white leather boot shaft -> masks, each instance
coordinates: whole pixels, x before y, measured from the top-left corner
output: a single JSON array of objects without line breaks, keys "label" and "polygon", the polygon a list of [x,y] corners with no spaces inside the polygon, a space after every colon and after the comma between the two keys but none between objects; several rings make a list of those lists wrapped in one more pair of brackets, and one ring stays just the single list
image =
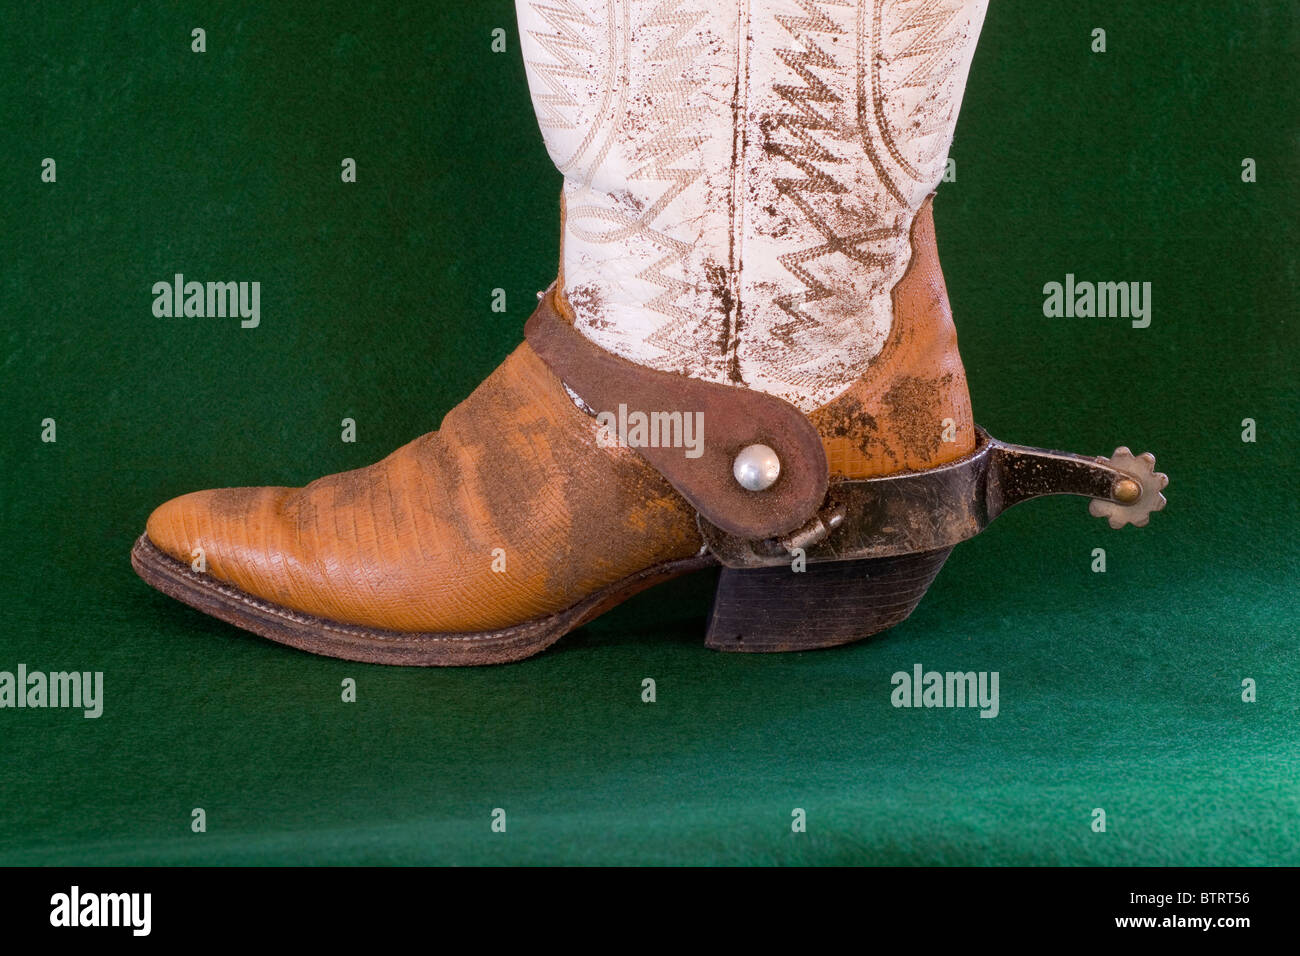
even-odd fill
[{"label": "white leather boot shaft", "polygon": [[866,371],[890,334],[891,292],[910,259],[909,231],[916,211],[942,176],[986,0],[516,0],[528,80],[547,149],[564,177],[561,280],[579,330],[608,350],[645,366],[772,393],[809,411],[832,399]]}]

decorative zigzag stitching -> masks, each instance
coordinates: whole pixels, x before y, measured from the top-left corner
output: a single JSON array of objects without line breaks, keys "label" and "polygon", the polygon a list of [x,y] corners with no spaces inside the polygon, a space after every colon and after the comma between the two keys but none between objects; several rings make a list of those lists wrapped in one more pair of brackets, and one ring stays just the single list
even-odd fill
[{"label": "decorative zigzag stitching", "polygon": [[775,297],[775,303],[793,319],[771,331],[788,344],[797,331],[818,324],[800,308],[836,293],[805,266],[808,262],[836,253],[866,265],[886,265],[890,257],[860,248],[866,243],[895,236],[894,228],[867,228],[842,236],[814,209],[808,197],[817,193],[845,194],[848,188],[814,164],[841,162],[818,141],[815,133],[834,129],[833,123],[816,108],[815,103],[840,104],[841,99],[813,72],[813,68],[838,69],[836,61],[817,45],[810,33],[843,34],[820,7],[844,4],[798,0],[807,17],[777,16],[777,20],[798,44],[799,48],[777,50],[778,57],[803,81],[803,85],[777,84],[773,88],[792,109],[773,118],[795,141],[794,145],[772,144],[773,151],[805,174],[801,178],[779,177],[773,179],[779,193],[789,199],[821,236],[823,243],[780,256],[778,261],[805,286],[804,290]]},{"label": "decorative zigzag stitching", "polygon": [[577,106],[577,102],[567,90],[562,80],[566,77],[582,78],[587,75],[568,51],[590,49],[577,31],[568,24],[595,26],[592,20],[568,0],[551,0],[552,5],[532,3],[533,10],[555,31],[551,34],[534,31],[528,32],[557,62],[552,64],[528,61],[539,76],[553,92],[534,96],[539,112],[539,125],[544,128],[572,129],[574,125],[560,112],[561,108]]},{"label": "decorative zigzag stitching", "polygon": [[[690,46],[681,45],[682,38],[706,15],[700,11],[682,11],[678,9],[685,0],[664,0],[644,22],[644,27],[673,27],[648,54],[647,62],[659,66],[645,89],[647,98],[656,103],[656,111],[663,122],[662,130],[647,145],[644,152],[649,161],[632,175],[634,179],[667,181],[671,184],[641,215],[639,222],[647,228],[676,198],[699,178],[701,171],[674,167],[673,163],[700,144],[700,136],[678,136],[680,129],[695,120],[686,103],[693,89],[684,78],[691,63],[705,47],[701,44]],[[647,302],[648,307],[679,320],[689,320],[693,316],[675,304],[675,300],[690,289],[689,283],[667,274],[666,269],[680,262],[690,251],[691,245],[653,231],[653,238],[671,250],[638,275],[640,279],[662,287],[664,291]]]},{"label": "decorative zigzag stitching", "polygon": [[[901,2],[893,10],[900,11],[901,21],[890,32],[891,39],[910,32],[916,33],[893,59],[900,61],[916,58],[920,60],[899,85],[899,89],[918,88],[932,91],[932,95],[922,98],[909,115],[920,120],[913,132],[914,139],[925,138],[946,130],[951,119],[952,99],[941,92],[959,62],[950,55],[959,38],[949,34],[942,36],[962,7],[947,0],[922,0],[913,3]],[[902,168],[912,175],[913,167],[901,160],[892,141],[886,145],[899,161]],[[919,158],[924,163],[933,159],[941,144],[936,144],[932,150]],[[913,6],[912,12],[901,12],[903,7]]]}]

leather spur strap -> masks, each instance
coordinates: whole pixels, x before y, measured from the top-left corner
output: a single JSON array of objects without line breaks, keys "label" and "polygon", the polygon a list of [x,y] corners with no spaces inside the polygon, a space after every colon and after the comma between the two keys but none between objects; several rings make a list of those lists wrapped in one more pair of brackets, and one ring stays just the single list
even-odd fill
[{"label": "leather spur strap", "polygon": [[[527,342],[552,371],[597,415],[607,412],[623,421],[638,413],[661,423],[675,412],[703,424],[694,449],[628,441],[631,446],[711,524],[741,538],[758,539],[786,533],[805,525],[823,504],[828,486],[828,465],[818,431],[798,408],[772,395],[641,367],[601,348],[582,335],[554,308],[554,285],[543,296],[524,329]],[[780,461],[780,474],[773,486],[761,491],[746,490],[735,479],[732,466],[739,451],[757,443],[774,449]]]}]

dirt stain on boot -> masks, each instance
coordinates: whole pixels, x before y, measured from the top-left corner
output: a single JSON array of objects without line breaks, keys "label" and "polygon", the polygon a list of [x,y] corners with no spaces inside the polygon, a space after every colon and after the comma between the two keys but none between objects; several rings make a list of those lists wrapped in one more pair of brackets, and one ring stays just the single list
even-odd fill
[{"label": "dirt stain on boot", "polygon": [[920,455],[927,459],[935,459],[942,440],[942,421],[936,418],[935,396],[943,392],[943,382],[909,376],[901,379],[886,392],[883,398],[891,428],[899,437],[911,456]]}]

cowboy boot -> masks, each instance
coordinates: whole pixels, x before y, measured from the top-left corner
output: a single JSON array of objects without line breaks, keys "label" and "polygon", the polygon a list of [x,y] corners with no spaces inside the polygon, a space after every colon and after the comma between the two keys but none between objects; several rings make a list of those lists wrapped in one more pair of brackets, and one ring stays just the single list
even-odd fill
[{"label": "cowboy boot", "polygon": [[1164,484],[1143,458],[1095,459],[1000,444],[975,427],[935,243],[930,195],[941,178],[986,0],[901,0],[857,6],[799,0],[706,5],[683,0],[518,0],[529,84],[546,147],[563,177],[561,271],[525,328],[525,340],[438,428],[369,467],[323,478],[299,489],[268,487],[202,491],[171,500],[153,512],[131,558],[145,581],[192,606],[270,639],[321,654],[372,662],[431,665],[492,663],[528,657],[635,592],[682,573],[723,564],[707,644],[723,649],[784,650],[839,645],[886,629],[910,614],[954,546],[1019,499],[1060,492],[1088,495],[1113,524],[1144,523]]}]

